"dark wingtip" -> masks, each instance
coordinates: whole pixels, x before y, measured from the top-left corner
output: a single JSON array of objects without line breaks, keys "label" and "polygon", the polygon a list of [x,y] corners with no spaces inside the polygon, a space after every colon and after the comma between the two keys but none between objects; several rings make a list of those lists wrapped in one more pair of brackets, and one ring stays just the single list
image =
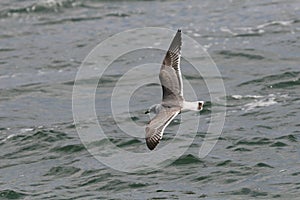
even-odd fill
[{"label": "dark wingtip", "polygon": [[153,149],[154,151],[155,146],[154,146],[147,144],[148,149],[152,151]]},{"label": "dark wingtip", "polygon": [[[156,140],[152,138],[146,138],[146,144],[149,150],[151,150],[151,151],[155,149],[155,148],[159,143],[161,141],[157,140]],[[146,127],[146,131],[149,131],[147,129]]]},{"label": "dark wingtip", "polygon": [[153,143],[146,143],[149,150],[152,150],[150,151],[154,150],[158,143],[157,144]]}]

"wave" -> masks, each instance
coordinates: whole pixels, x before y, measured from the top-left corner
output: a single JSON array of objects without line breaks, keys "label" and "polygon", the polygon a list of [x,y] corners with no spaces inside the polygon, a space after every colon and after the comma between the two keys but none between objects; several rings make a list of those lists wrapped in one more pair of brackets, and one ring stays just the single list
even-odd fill
[{"label": "wave", "polygon": [[7,8],[3,10],[0,11],[0,17],[8,17],[15,16],[19,14],[38,13],[60,12],[63,10],[61,9],[72,8],[82,6],[83,6],[83,2],[74,0],[45,0],[47,1],[42,1],[21,7],[15,7]]},{"label": "wave", "polygon": [[283,81],[269,85],[269,87],[274,88],[286,88],[291,87],[300,86],[300,78],[299,78],[297,79],[296,79],[288,81]]},{"label": "wave", "polygon": [[2,198],[5,199],[18,199],[25,198],[26,195],[27,197],[27,194],[13,190],[7,189],[5,190],[0,190],[0,196],[2,200]]},{"label": "wave", "polygon": [[71,166],[55,166],[57,167],[53,167],[45,174],[43,175],[45,176],[49,176],[64,177],[69,176],[78,172],[82,169]]},{"label": "wave", "polygon": [[198,164],[203,163],[203,161],[191,154],[187,154],[189,155],[184,155],[179,158],[171,164],[171,166],[186,165],[194,164]]},{"label": "wave", "polygon": [[[225,33],[227,33],[233,36],[234,37],[250,37],[261,36],[267,32],[271,33],[290,32],[290,28],[289,27],[299,22],[299,20],[288,20],[286,21],[271,21],[264,23],[251,27],[235,27],[231,28],[227,27],[221,27],[220,30],[221,31]],[[288,27],[288,29],[284,29],[284,27]],[[274,27],[280,27],[276,29]]]},{"label": "wave", "polygon": [[[17,4],[20,6],[9,7],[3,8],[5,9],[0,10],[0,18],[13,17],[18,16],[23,14],[42,13],[40,14],[51,13],[61,13],[68,9],[84,8],[85,9],[99,9],[104,8],[102,2],[110,2],[106,0],[99,0],[91,2],[92,1],[76,0],[43,0],[45,1],[40,1],[33,3],[25,5],[20,4],[22,3]],[[79,21],[91,19],[98,19],[104,17],[125,17],[130,16],[130,15],[126,13],[113,12],[109,13],[108,13],[103,16],[88,18],[71,18],[63,19],[63,21]],[[115,11],[115,7],[111,6],[109,8]],[[57,22],[51,22],[54,23],[59,23]]]},{"label": "wave", "polygon": [[72,144],[63,146],[59,147],[56,147],[52,149],[53,152],[66,154],[70,154],[78,152],[85,150],[85,147],[81,144]]},{"label": "wave", "polygon": [[245,52],[236,52],[228,50],[221,50],[223,51],[219,51],[218,54],[223,56],[224,58],[229,59],[235,57],[245,58],[251,60],[261,60],[265,58],[264,56],[255,54],[252,54],[248,52],[247,53]]},{"label": "wave", "polygon": [[[280,88],[280,87],[284,86],[285,88],[286,84],[280,85],[281,82],[287,82],[282,80],[286,79],[293,79],[292,81],[288,80],[287,86],[288,85],[299,84],[299,77],[298,79],[296,78],[300,75],[300,71],[288,71],[290,72],[286,72],[278,74],[271,75],[265,76],[261,78],[256,79],[244,82],[238,85],[238,87],[255,84],[256,85],[260,85],[263,83],[265,83],[269,85],[269,86],[271,85],[270,82],[276,82],[274,83],[278,85],[276,87]],[[279,79],[279,83],[278,81]]]},{"label": "wave", "polygon": [[[279,148],[277,149],[283,148],[295,145],[293,144],[298,142],[298,141],[295,135],[290,134],[288,135],[279,137],[269,138],[263,137],[243,138],[234,142],[232,146],[227,147],[227,149],[231,149],[234,151],[246,151],[244,152],[251,151],[252,151],[257,148],[255,147],[262,146],[267,146],[270,148]],[[261,164],[257,164],[258,167],[262,167],[265,165]]]},{"label": "wave", "polygon": [[229,192],[225,192],[231,195],[244,195],[252,197],[257,197],[268,196],[268,193],[266,192],[264,192],[260,190],[256,190],[248,188],[241,188],[241,189]]}]

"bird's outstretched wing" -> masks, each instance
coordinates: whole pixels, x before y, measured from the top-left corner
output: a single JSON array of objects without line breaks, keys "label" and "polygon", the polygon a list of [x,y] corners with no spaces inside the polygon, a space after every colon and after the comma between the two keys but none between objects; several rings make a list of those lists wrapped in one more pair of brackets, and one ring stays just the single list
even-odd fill
[{"label": "bird's outstretched wing", "polygon": [[163,101],[167,101],[170,99],[174,100],[178,98],[183,99],[182,77],[180,67],[181,45],[182,45],[181,36],[181,30],[178,30],[167,52],[162,64],[159,76],[162,87],[163,93]]},{"label": "bird's outstretched wing", "polygon": [[180,110],[180,108],[178,107],[173,107],[171,108],[165,108],[161,110],[160,111],[148,124],[146,127],[146,143],[149,149],[152,150],[155,148],[160,141],[163,135],[163,133],[165,129],[174,118],[179,114]]}]

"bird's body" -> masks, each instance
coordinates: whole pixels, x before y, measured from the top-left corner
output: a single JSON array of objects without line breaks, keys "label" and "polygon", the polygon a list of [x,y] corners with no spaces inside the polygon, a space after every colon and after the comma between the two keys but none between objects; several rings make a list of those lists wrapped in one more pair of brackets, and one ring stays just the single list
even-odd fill
[{"label": "bird's body", "polygon": [[157,115],[146,125],[146,142],[149,149],[152,150],[157,146],[163,135],[164,130],[169,124],[180,112],[189,110],[198,111],[202,110],[204,102],[202,101],[191,102],[185,101],[183,96],[182,77],[180,67],[181,39],[181,30],[178,30],[167,52],[162,64],[159,76],[163,92],[162,103],[151,106],[145,113],[153,112]]}]

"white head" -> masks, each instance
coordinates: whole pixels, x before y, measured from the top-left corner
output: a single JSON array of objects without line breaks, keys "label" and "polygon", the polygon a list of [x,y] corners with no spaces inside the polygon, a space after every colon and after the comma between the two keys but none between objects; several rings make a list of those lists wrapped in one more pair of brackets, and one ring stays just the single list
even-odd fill
[{"label": "white head", "polygon": [[203,109],[204,101],[198,101],[194,102],[184,101],[183,104],[183,109],[182,107],[183,111],[193,110],[191,111],[201,111]]},{"label": "white head", "polygon": [[200,111],[203,109],[204,101],[198,101],[198,105],[197,110]]}]

